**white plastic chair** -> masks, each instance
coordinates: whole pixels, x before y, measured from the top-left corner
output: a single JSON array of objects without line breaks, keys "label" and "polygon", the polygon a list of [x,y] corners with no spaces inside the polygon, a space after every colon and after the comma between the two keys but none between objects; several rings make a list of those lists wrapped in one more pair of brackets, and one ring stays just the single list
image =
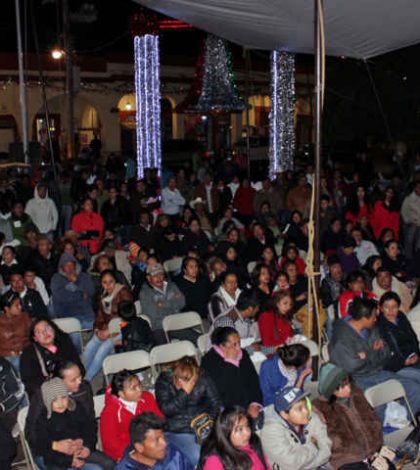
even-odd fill
[{"label": "white plastic chair", "polygon": [[200,350],[201,355],[204,355],[210,348],[211,347],[210,336],[208,333],[207,333],[200,335],[197,339],[197,345],[199,352]]},{"label": "white plastic chair", "polygon": [[186,312],[169,315],[164,318],[162,322],[163,328],[167,341],[170,342],[169,332],[174,331],[183,330],[193,328],[200,328],[202,333],[204,333],[204,327],[200,316],[197,312],[189,311],[191,312]]},{"label": "white plastic chair", "polygon": [[257,264],[257,262],[256,261],[252,261],[248,263],[247,268],[248,273],[251,274],[255,268]]},{"label": "white plastic chair", "polygon": [[53,321],[62,331],[68,334],[78,334],[79,338],[79,342],[82,352],[84,347],[82,331],[89,331],[87,330],[82,330],[81,323],[77,318],[73,317],[65,317],[61,318],[54,318]]},{"label": "white plastic chair", "polygon": [[310,352],[310,356],[312,357],[320,355],[319,354],[319,348],[316,342],[310,339],[306,339],[306,340],[296,342],[308,348]]},{"label": "white plastic chair", "polygon": [[38,468],[35,463],[32,454],[30,447],[25,437],[25,426],[29,408],[29,406],[25,406],[20,409],[18,413],[17,419],[17,423],[19,430],[19,435],[24,457],[26,468],[30,470],[37,470]]},{"label": "white plastic chair", "polygon": [[[106,395],[103,394],[99,395],[95,395],[93,398],[94,403],[95,417],[98,421],[100,417],[103,409],[105,405],[105,396]],[[101,438],[100,433],[100,426],[98,426],[97,439],[97,444],[96,446],[97,450],[101,451],[103,450]]]},{"label": "white plastic chair", "polygon": [[319,382],[317,381],[309,381],[304,384],[304,391],[309,393],[311,400],[314,400],[319,397],[319,393],[318,388]]},{"label": "white plastic chair", "polygon": [[137,316],[140,316],[141,312],[142,314],[142,309],[141,304],[139,300],[136,300],[134,303],[136,311]]},{"label": "white plastic chair", "polygon": [[175,361],[185,356],[194,356],[199,362],[199,357],[198,352],[194,344],[189,341],[184,340],[178,342],[160,345],[153,348],[150,352],[150,363],[153,375],[157,378],[158,372],[158,365]]},{"label": "white plastic chair", "polygon": [[109,355],[104,359],[102,367],[103,374],[105,378],[107,384],[109,384],[109,376],[118,372],[124,369],[134,370],[139,369],[150,367],[150,357],[148,351],[139,350],[137,351],[132,351]]},{"label": "white plastic chair", "polygon": [[[409,417],[412,423],[415,423],[415,417],[406,396],[404,388],[398,380],[392,379],[376,385],[367,389],[364,393],[367,400],[372,407],[375,408],[397,400],[403,399],[406,407],[408,411]],[[384,435],[384,444],[394,449],[396,449],[400,443],[404,441],[408,434],[413,430],[413,426],[411,424],[395,431]]]},{"label": "white plastic chair", "polygon": [[324,363],[325,363],[329,362],[329,357],[328,342],[324,344],[321,349],[321,357]]},{"label": "white plastic chair", "polygon": [[166,273],[170,274],[179,272],[181,269],[183,258],[181,257],[174,257],[174,258],[167,260],[163,263],[163,267]]},{"label": "white plastic chair", "polygon": [[144,314],[137,315],[140,316],[138,317],[148,322],[149,326],[152,327],[152,323],[150,317],[148,315]]}]

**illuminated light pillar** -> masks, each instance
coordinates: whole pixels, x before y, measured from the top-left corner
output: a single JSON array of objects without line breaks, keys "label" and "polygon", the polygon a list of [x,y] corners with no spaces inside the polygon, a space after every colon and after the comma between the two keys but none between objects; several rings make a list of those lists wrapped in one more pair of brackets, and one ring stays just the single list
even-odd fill
[{"label": "illuminated light pillar", "polygon": [[275,179],[276,175],[280,172],[293,169],[294,164],[295,142],[294,114],[295,108],[295,60],[294,55],[286,52],[277,51],[273,51],[271,57],[271,98],[270,131],[269,168],[269,175],[271,179]]},{"label": "illuminated light pillar", "polygon": [[161,173],[161,112],[159,48],[159,37],[155,34],[145,34],[140,36],[134,36],[135,74],[135,89],[136,101],[137,173],[139,179],[144,177],[145,168],[157,169],[159,177]]}]

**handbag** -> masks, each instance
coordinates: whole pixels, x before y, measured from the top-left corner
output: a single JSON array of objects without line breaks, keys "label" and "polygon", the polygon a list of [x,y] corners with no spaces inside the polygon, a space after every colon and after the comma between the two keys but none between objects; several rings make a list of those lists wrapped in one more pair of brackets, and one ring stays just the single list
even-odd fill
[{"label": "handbag", "polygon": [[214,424],[214,420],[208,413],[204,412],[192,419],[190,425],[194,432],[197,442],[201,445],[203,441],[207,438]]}]

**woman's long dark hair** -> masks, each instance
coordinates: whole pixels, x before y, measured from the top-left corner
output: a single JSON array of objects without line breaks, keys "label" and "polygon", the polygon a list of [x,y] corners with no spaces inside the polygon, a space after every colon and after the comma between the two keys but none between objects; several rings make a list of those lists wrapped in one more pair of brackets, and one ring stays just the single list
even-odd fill
[{"label": "woman's long dark hair", "polygon": [[359,202],[357,195],[357,190],[362,187],[365,192],[363,199],[363,201],[365,205],[370,206],[370,202],[368,197],[366,188],[362,185],[358,184],[355,189],[350,196],[345,210],[356,216],[358,215],[360,211],[360,207]]},{"label": "woman's long dark hair", "polygon": [[[207,458],[213,455],[218,456],[223,466],[224,470],[252,470],[252,463],[248,455],[244,452],[234,447],[231,442],[230,437],[235,425],[242,416],[249,420],[245,410],[240,407],[236,406],[234,407],[227,407],[219,414],[209,435],[202,445],[199,463],[197,469],[202,470]],[[266,465],[260,440],[258,436],[253,432],[251,432],[250,445],[258,456],[265,470],[269,470]]]}]

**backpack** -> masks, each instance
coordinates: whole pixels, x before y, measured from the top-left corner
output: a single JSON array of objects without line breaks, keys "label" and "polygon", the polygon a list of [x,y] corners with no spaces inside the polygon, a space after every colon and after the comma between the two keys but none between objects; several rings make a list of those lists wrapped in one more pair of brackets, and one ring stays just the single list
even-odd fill
[{"label": "backpack", "polygon": [[2,357],[0,357],[0,410],[4,413],[8,413],[16,409],[24,397],[25,389],[23,384],[9,361]]},{"label": "backpack", "polygon": [[143,350],[150,351],[154,344],[152,331],[148,322],[140,317],[136,317],[121,328],[122,338],[122,344],[121,351],[124,352],[138,350]]}]

